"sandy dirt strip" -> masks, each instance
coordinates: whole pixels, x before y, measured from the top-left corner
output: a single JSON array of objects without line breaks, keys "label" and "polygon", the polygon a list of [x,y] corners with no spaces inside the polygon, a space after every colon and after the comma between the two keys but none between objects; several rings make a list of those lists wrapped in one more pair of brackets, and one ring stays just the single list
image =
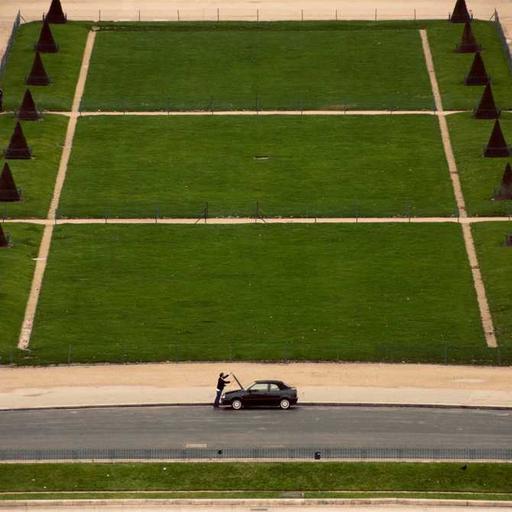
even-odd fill
[{"label": "sandy dirt strip", "polygon": [[[329,363],[260,363],[217,362],[213,363],[162,363],[127,365],[105,365],[22,368],[4,368],[0,373],[0,409],[18,408],[132,404],[195,403],[212,402],[217,376],[220,371],[234,373],[244,386],[257,379],[279,379],[297,387],[301,401],[322,403],[399,404],[486,406],[512,407],[512,368],[398,364]],[[232,378],[230,389],[237,389]]]},{"label": "sandy dirt strip", "polygon": [[[462,229],[466,250],[473,277],[474,286],[477,297],[484,334],[487,345],[491,348],[497,348],[497,339],[495,334],[493,322],[488,302],[484,283],[480,269],[470,225],[463,224]],[[445,116],[438,116],[443,145],[449,168],[454,194],[458,209],[459,217],[463,218],[467,217],[467,213],[462,188],[450,137],[448,125]],[[443,106],[440,91],[437,80],[432,56],[426,30],[420,30],[425,59],[431,83],[434,98],[437,112],[443,113]]]}]

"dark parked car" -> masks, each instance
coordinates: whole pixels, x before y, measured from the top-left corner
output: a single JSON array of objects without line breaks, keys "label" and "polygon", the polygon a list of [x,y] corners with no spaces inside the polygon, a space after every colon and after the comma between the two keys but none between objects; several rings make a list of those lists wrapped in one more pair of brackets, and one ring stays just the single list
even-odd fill
[{"label": "dark parked car", "polygon": [[245,407],[278,406],[282,409],[288,409],[297,403],[297,392],[296,388],[290,387],[281,381],[273,380],[258,380],[247,388],[234,391],[229,391],[224,393],[221,398],[221,405],[230,405],[235,411]]}]

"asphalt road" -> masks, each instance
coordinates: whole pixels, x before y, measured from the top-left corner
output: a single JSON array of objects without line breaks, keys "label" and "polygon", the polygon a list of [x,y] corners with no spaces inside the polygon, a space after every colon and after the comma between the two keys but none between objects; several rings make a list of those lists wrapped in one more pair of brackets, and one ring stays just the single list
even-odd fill
[{"label": "asphalt road", "polygon": [[245,448],[276,447],[293,448],[297,447],[432,448],[510,448],[512,444],[512,410],[485,410],[379,407],[298,407],[290,411],[270,410],[215,410],[209,407],[130,407],[118,408],[13,411],[0,412],[0,449],[157,448]]}]

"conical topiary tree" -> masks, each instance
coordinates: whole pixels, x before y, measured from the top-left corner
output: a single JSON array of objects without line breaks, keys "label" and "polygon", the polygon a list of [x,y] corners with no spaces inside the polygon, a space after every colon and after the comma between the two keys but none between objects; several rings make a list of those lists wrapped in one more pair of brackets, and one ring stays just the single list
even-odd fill
[{"label": "conical topiary tree", "polygon": [[50,26],[46,18],[43,22],[42,27],[38,41],[35,46],[35,50],[44,53],[54,53],[58,52],[58,46],[55,40],[51,31]]},{"label": "conical topiary tree", "polygon": [[453,23],[460,23],[471,22],[471,17],[467,8],[465,0],[457,0],[453,11],[450,17],[450,21]]},{"label": "conical topiary tree", "polygon": [[22,130],[21,124],[18,121],[11,137],[9,145],[4,152],[5,159],[31,159],[31,151],[28,145],[25,137]]},{"label": "conical topiary tree", "polygon": [[456,51],[460,53],[472,53],[480,51],[481,49],[480,45],[477,42],[472,30],[470,22],[466,22],[463,31],[461,41],[457,47],[456,46]]},{"label": "conical topiary tree", "polygon": [[485,87],[484,92],[480,101],[474,113],[474,117],[480,119],[498,119],[500,116],[500,112],[496,106],[493,95],[491,85],[489,82]]},{"label": "conical topiary tree", "polygon": [[63,11],[60,0],[52,0],[49,10],[45,17],[45,18],[49,23],[60,24],[66,23],[67,19]]},{"label": "conical topiary tree", "polygon": [[500,187],[494,197],[497,200],[512,200],[512,169],[509,163],[507,163],[505,169],[501,182]]},{"label": "conical topiary tree", "polygon": [[50,79],[45,69],[39,52],[36,52],[31,70],[29,75],[26,80],[26,85],[44,86],[49,85]]},{"label": "conical topiary tree", "polygon": [[500,125],[499,120],[496,120],[488,143],[484,151],[484,157],[505,157],[510,156],[511,152],[509,147],[506,142]]},{"label": "conical topiary tree", "polygon": [[18,119],[21,120],[32,121],[40,119],[40,115],[36,108],[36,106],[31,93],[28,88],[25,93],[20,107],[16,114]]},{"label": "conical topiary tree", "polygon": [[0,175],[0,201],[5,202],[14,202],[20,200],[20,195],[15,183],[9,166],[7,162],[5,162],[2,172]]},{"label": "conical topiary tree", "polygon": [[486,85],[490,79],[487,73],[484,62],[481,56],[480,52],[476,52],[469,74],[466,76],[465,83],[467,85]]}]

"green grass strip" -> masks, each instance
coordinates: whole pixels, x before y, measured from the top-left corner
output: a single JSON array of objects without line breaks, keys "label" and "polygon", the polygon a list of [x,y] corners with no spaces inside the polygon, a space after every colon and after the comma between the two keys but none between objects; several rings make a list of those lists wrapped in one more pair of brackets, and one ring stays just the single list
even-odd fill
[{"label": "green grass strip", "polygon": [[[23,122],[22,127],[28,143],[32,150],[32,160],[8,160],[16,184],[22,191],[22,202],[0,202],[0,216],[10,218],[46,218],[53,192],[58,169],[68,121],[67,117],[56,115],[45,115],[43,120],[35,122]],[[0,116],[0,149],[7,147],[16,122],[10,115]],[[0,169],[4,164],[4,159],[0,157]]]},{"label": "green grass strip", "polygon": [[0,249],[0,324],[1,328],[0,345],[0,364],[7,364],[17,359],[17,351],[16,347],[32,279],[35,263],[32,259],[37,257],[42,230],[40,226],[31,225],[3,224],[3,230],[11,237],[12,247]]},{"label": "green grass strip", "polygon": [[491,493],[512,493],[512,464],[469,464],[466,471],[461,469],[461,464],[447,463],[351,463],[329,462],[313,463],[288,462],[284,463],[158,463],[136,464],[0,464],[0,492],[81,491],[93,492],[138,490],[151,491],[216,491],[229,492],[233,490],[253,492],[298,491],[355,491],[369,493],[380,491],[444,492]]},{"label": "green grass strip", "polygon": [[[483,156],[483,151],[489,140],[494,124],[494,120],[476,120],[469,114],[448,115],[448,123],[455,156],[468,212],[470,216],[512,215],[512,201],[508,200],[495,201],[494,197],[495,192],[499,189],[505,166],[509,159],[505,158],[487,158]],[[504,134],[509,144],[512,144],[512,115],[507,113],[502,115],[500,122]]]},{"label": "green grass strip", "polygon": [[183,110],[302,109],[384,108],[397,109],[432,109],[433,101],[418,30],[392,28],[387,24],[387,30],[372,30],[370,25],[366,25],[367,30],[333,30],[332,25],[316,23],[315,30],[301,30],[299,25],[287,30],[268,29],[257,30],[257,26],[247,30],[245,25],[230,25],[230,29],[220,30],[208,24],[195,31],[189,25],[185,31],[177,25],[169,24],[169,30],[122,30],[100,31],[97,36],[81,110]]},{"label": "green grass strip", "polygon": [[72,362],[198,360],[352,360],[430,362],[493,362],[494,353],[485,347],[469,268],[460,229],[457,224],[303,225],[187,226],[155,225],[62,225],[56,227],[32,339],[30,361],[43,364],[67,361],[70,353]]},{"label": "green grass strip", "polygon": [[64,217],[199,217],[207,202],[210,216],[254,216],[258,202],[261,212],[268,216],[450,216],[456,214],[453,194],[440,137],[437,119],[432,116],[358,116],[336,117],[327,116],[145,117],[84,117],[79,121],[66,184],[58,214]]},{"label": "green grass strip", "polygon": [[472,229],[481,269],[486,287],[487,295],[499,344],[497,351],[500,361],[510,361],[512,357],[512,290],[510,289],[508,276],[512,274],[512,247],[504,246],[505,236],[512,233],[512,222],[510,223],[493,223],[473,224]]}]

